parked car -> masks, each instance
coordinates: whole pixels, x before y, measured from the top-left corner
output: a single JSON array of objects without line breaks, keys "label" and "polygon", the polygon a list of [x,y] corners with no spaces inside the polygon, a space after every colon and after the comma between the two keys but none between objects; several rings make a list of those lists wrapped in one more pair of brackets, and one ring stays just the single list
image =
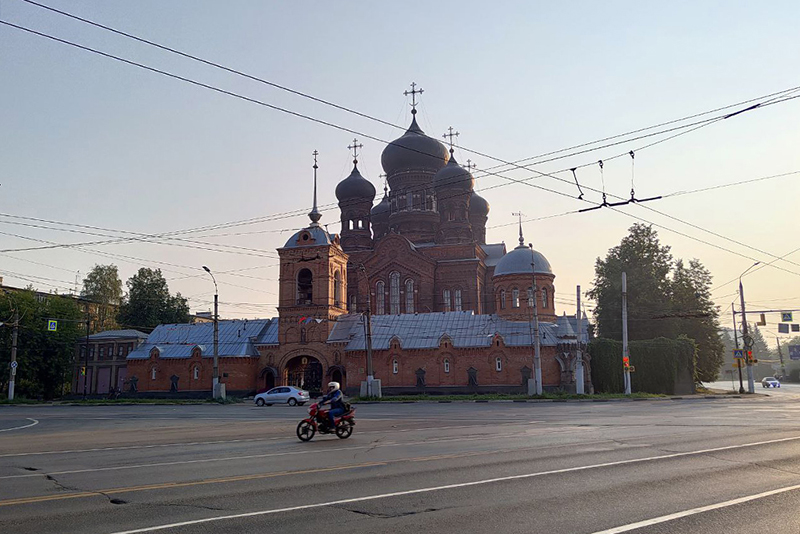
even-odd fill
[{"label": "parked car", "polygon": [[765,388],[780,388],[781,386],[780,381],[773,377],[765,377],[762,381],[762,387]]},{"label": "parked car", "polygon": [[254,401],[257,406],[269,406],[273,404],[286,403],[291,406],[302,405],[310,400],[309,392],[305,391],[293,386],[282,386],[273,388],[268,391],[258,394],[254,397]]}]

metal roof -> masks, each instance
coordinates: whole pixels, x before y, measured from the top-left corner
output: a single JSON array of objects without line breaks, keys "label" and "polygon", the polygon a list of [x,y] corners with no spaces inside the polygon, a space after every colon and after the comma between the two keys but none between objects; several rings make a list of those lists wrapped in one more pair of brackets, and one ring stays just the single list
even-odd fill
[{"label": "metal roof", "polygon": [[532,263],[534,264],[535,272],[542,274],[553,274],[548,260],[539,252],[535,250],[531,253],[531,249],[523,245],[520,245],[500,259],[495,267],[494,276],[510,274],[530,274],[532,269]]},{"label": "metal roof", "polygon": [[149,334],[133,329],[125,329],[121,330],[109,330],[96,333],[89,336],[89,341],[97,341],[107,339],[146,339]]},{"label": "metal roof", "polygon": [[485,244],[481,245],[481,247],[487,256],[485,260],[485,265],[488,267],[495,266],[498,262],[506,253],[506,248],[504,243],[498,243],[496,244]]},{"label": "metal roof", "polygon": [[[160,325],[148,336],[146,341],[128,355],[127,359],[148,359],[152,348],[158,348],[160,352],[159,358],[189,358],[194,348],[199,347],[203,357],[213,357],[213,322],[188,324],[172,324]],[[269,344],[273,337],[277,343],[277,326],[270,328],[273,323],[277,325],[278,319],[259,319],[255,320],[219,320],[218,347],[219,357],[259,356],[255,344]],[[274,329],[274,335],[269,333]]]},{"label": "metal roof", "polygon": [[[476,315],[471,311],[434,313],[387,315],[372,315],[372,345],[374,350],[388,350],[392,339],[397,338],[402,349],[433,349],[438,347],[444,336],[448,336],[456,348],[490,347],[495,334],[500,334],[506,346],[531,346],[533,337],[531,333],[531,323],[526,321],[510,321],[494,315]],[[362,315],[347,315],[339,317],[331,332],[327,342],[347,343],[345,351],[358,351],[365,350],[365,336]],[[557,342],[557,323],[544,323],[540,324],[541,346],[555,346]],[[588,342],[585,326],[582,330],[582,341]],[[571,323],[575,321],[575,317],[569,318]],[[588,322],[584,317],[584,324],[588,326]]]},{"label": "metal roof", "polygon": [[[323,228],[317,224],[313,224],[308,227],[298,231],[289,238],[283,248],[313,247],[314,246],[329,245],[334,242],[332,236]],[[305,241],[301,240],[301,236],[305,234],[311,237]]]}]

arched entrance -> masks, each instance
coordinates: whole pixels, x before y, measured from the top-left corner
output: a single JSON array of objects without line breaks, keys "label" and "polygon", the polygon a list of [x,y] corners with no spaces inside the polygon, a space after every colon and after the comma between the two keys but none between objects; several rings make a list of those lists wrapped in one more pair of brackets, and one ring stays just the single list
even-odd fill
[{"label": "arched entrance", "polygon": [[311,356],[298,356],[289,360],[286,365],[284,371],[284,384],[307,390],[313,396],[319,395],[322,391],[323,368],[321,363],[315,358]]},{"label": "arched entrance", "polygon": [[346,373],[345,368],[341,365],[334,365],[329,368],[327,374],[329,381],[334,381],[339,383],[343,391],[346,387]]},{"label": "arched entrance", "polygon": [[273,367],[266,367],[260,372],[259,383],[260,391],[265,391],[274,388],[276,384],[278,374],[276,369]]}]

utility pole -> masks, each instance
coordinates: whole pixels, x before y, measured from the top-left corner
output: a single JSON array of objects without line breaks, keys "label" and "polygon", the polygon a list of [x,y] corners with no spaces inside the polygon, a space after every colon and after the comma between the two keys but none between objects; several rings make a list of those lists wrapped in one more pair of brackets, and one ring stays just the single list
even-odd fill
[{"label": "utility pole", "polygon": [[576,365],[576,394],[584,394],[584,372],[582,359],[581,340],[582,323],[581,310],[581,293],[580,286],[578,284],[576,293],[577,301],[577,305],[576,320],[577,326],[576,330],[577,334]]},{"label": "utility pole", "polygon": [[[731,306],[732,310],[735,345],[736,349],[739,349],[738,333],[736,325],[734,303],[732,302]],[[743,394],[745,391],[743,385],[743,380],[741,368],[741,359],[737,363],[739,379],[739,394]]]},{"label": "utility pole", "polygon": [[781,365],[781,379],[782,381],[784,376],[785,378],[785,373],[786,373],[782,350],[780,343],[780,340],[778,336],[776,336],[776,339],[779,356]]},{"label": "utility pole", "polygon": [[627,300],[627,283],[626,272],[622,272],[622,331],[623,353],[624,382],[625,392],[626,395],[631,395],[631,380],[629,368],[630,359],[629,356],[628,331]]},{"label": "utility pole", "polygon": [[209,267],[203,264],[202,268],[210,275],[215,286],[214,303],[213,334],[213,363],[212,386],[212,396],[214,399],[226,396],[222,393],[219,381],[218,337],[218,287],[214,276]]},{"label": "utility pole", "polygon": [[86,332],[84,344],[84,358],[83,377],[84,381],[83,388],[83,400],[86,400],[87,396],[88,367],[89,361],[89,346],[90,324],[89,306],[87,302],[86,309]]},{"label": "utility pole", "polygon": [[745,300],[743,290],[743,286],[740,278],[739,282],[740,302],[742,318],[743,340],[745,347],[745,359],[747,366],[748,392],[752,394],[755,393],[755,389],[751,354],[753,343],[752,337],[748,333],[748,328],[746,319]]},{"label": "utility pole", "polygon": [[14,400],[15,388],[15,377],[17,369],[17,347],[18,339],[19,317],[18,309],[17,311],[15,307],[14,316],[14,321],[12,333],[12,344],[11,353],[10,372],[8,390],[8,400]]},{"label": "utility pole", "polygon": [[[535,394],[540,396],[543,392],[541,364],[539,328],[537,298],[538,296],[535,273],[535,261],[534,250],[531,243],[528,244],[531,252],[533,312],[534,346],[534,366],[535,388]],[[521,225],[520,230],[521,233]]]},{"label": "utility pole", "polygon": [[366,311],[364,315],[365,323],[366,365],[367,376],[365,392],[367,397],[375,396],[380,397],[380,388],[376,391],[373,389],[374,377],[372,355],[371,311],[371,307],[370,286],[364,265],[360,263],[359,270],[364,276],[367,285],[366,298]]}]

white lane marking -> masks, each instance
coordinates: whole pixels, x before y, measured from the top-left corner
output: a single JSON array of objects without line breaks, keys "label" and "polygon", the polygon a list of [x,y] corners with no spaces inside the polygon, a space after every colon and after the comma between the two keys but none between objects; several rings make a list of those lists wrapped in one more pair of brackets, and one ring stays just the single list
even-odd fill
[{"label": "white lane marking", "polygon": [[690,516],[736,505],[763,498],[783,493],[800,489],[800,485],[792,485],[794,486],[785,487],[727,501],[674,513],[613,528],[593,533],[591,534],[618,534]]},{"label": "white lane marking", "polygon": [[1,429],[0,432],[6,432],[14,430],[18,430],[31,427],[36,425],[40,422],[38,420],[31,418],[25,418],[28,420],[33,422],[31,423],[26,425],[5,429]]},{"label": "white lane marking", "polygon": [[[68,454],[111,451],[118,451],[159,448],[237,443],[260,442],[268,441],[285,440],[288,436],[278,436],[269,438],[253,438],[226,440],[190,442],[189,443],[177,442],[161,444],[141,445],[64,450],[18,453],[0,454],[0,458],[63,454]],[[435,431],[471,428],[477,425],[460,425],[462,426],[432,427],[414,428],[401,430],[395,429],[364,431],[359,431],[358,435],[369,434],[385,434],[403,431]],[[499,423],[494,426],[510,426],[543,423],[545,421],[531,421],[529,422],[519,422]],[[297,442],[291,439],[292,444]]]},{"label": "white lane marking", "polygon": [[134,469],[203,463],[241,460],[282,456],[311,454],[368,449],[377,449],[388,447],[426,445],[433,445],[443,443],[448,444],[456,442],[466,442],[494,440],[500,437],[505,439],[530,437],[524,434],[516,436],[509,434],[501,435],[495,434],[490,436],[482,436],[459,438],[435,438],[427,440],[412,442],[392,442],[382,443],[378,445],[372,444],[360,446],[351,446],[327,449],[317,449],[301,451],[291,451],[212,458],[141,464],[82,469],[0,476],[0,480],[39,477],[54,475],[75,474]]},{"label": "white lane marking", "polygon": [[337,505],[418,494],[511,481],[557,474],[569,473],[601,468],[698,455],[728,450],[800,440],[800,436],[795,436],[738,445],[734,445],[641,458],[595,464],[501,477],[395,492],[304,505],[213,517],[115,532],[111,534],[137,534],[187,526],[241,518],[269,515],[287,512],[333,506]]}]

